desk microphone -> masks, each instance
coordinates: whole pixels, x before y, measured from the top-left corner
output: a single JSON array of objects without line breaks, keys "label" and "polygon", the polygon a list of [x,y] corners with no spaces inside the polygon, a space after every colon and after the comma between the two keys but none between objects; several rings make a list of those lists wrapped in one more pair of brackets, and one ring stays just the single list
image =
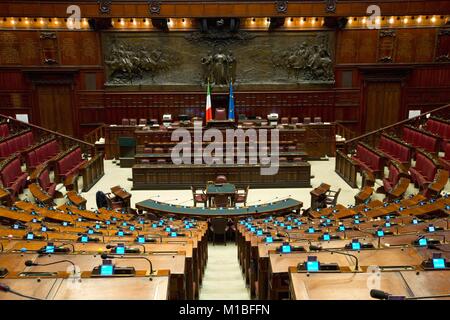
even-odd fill
[{"label": "desk microphone", "polygon": [[60,245],[58,245],[58,249],[59,248],[66,246],[71,246],[72,248],[72,253],[75,253],[75,246],[71,243],[64,243]]},{"label": "desk microphone", "polygon": [[333,250],[322,248],[324,247],[314,245],[310,245],[309,248],[310,251],[324,251],[328,252],[333,253],[344,255],[352,257],[355,261],[355,271],[358,271],[359,267],[359,262],[358,258],[354,255],[347,253],[342,252],[337,250]]},{"label": "desk microphone", "polygon": [[151,238],[149,239],[155,238],[159,238],[161,244],[162,242],[162,237],[163,239],[162,235],[158,234],[147,234],[145,238]]},{"label": "desk microphone", "polygon": [[28,267],[33,266],[46,266],[53,265],[57,264],[66,263],[72,264],[74,268],[73,273],[76,274],[76,266],[72,261],[68,260],[62,260],[50,263],[44,264],[34,262],[30,260],[26,260],[24,264]]},{"label": "desk microphone", "polygon": [[150,266],[150,275],[154,274],[153,273],[153,268],[152,263],[148,258],[139,256],[127,256],[113,255],[104,253],[100,256],[103,260],[108,259],[142,259],[148,261],[148,262]]},{"label": "desk microphone", "polygon": [[435,295],[427,296],[411,297],[399,296],[393,295],[383,291],[375,289],[370,290],[370,296],[373,298],[381,300],[416,300],[429,299],[442,298],[446,298],[450,297],[450,294]]},{"label": "desk microphone", "polygon": [[429,249],[438,250],[444,252],[450,252],[450,250],[446,250],[442,248],[437,245],[433,244],[428,244],[427,247]]},{"label": "desk microphone", "polygon": [[27,299],[34,300],[43,300],[35,297],[25,295],[15,291],[12,289],[7,285],[3,283],[0,283],[0,291],[12,293],[13,294]]}]

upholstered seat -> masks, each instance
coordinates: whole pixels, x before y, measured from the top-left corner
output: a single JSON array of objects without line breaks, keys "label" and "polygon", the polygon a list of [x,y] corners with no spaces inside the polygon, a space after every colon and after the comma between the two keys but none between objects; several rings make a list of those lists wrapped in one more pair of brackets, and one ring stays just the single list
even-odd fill
[{"label": "upholstered seat", "polygon": [[225,120],[227,119],[226,110],[225,108],[216,108],[215,111],[215,120]]}]

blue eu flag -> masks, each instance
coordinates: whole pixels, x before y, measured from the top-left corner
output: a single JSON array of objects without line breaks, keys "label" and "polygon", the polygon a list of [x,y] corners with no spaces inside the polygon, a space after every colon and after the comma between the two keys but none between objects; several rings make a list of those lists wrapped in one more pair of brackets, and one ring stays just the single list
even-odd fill
[{"label": "blue eu flag", "polygon": [[231,82],[230,81],[229,88],[229,100],[228,115],[228,119],[230,120],[234,120],[235,118],[235,112],[234,99],[233,90]]}]

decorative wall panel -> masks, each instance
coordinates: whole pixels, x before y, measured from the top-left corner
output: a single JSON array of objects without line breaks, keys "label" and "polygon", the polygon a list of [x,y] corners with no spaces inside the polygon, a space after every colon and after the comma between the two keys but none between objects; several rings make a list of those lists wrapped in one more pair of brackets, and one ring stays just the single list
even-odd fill
[{"label": "decorative wall panel", "polygon": [[170,86],[174,87],[191,86],[199,87],[209,82],[217,86],[227,86],[230,81],[241,87],[256,86],[261,90],[261,86],[284,86],[334,84],[333,62],[334,58],[334,37],[332,32],[292,32],[286,33],[248,32],[239,32],[231,35],[219,33],[206,36],[199,33],[139,33],[109,32],[103,34],[103,49],[107,75],[107,86],[140,85],[153,87]]}]

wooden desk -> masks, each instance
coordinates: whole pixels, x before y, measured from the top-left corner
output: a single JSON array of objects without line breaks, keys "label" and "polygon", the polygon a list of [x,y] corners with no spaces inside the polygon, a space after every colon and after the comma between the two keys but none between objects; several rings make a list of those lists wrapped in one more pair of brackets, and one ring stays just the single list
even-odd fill
[{"label": "wooden desk", "polygon": [[24,263],[28,260],[35,260],[38,255],[34,253],[1,253],[0,256],[0,266],[6,268],[10,273],[13,272],[22,272],[26,267]]},{"label": "wooden desk", "polygon": [[424,296],[435,295],[448,294],[450,291],[450,276],[449,271],[423,271],[419,273],[412,271],[401,271],[402,275],[415,296]]},{"label": "wooden desk", "polygon": [[307,256],[317,256],[318,260],[323,263],[336,263],[341,267],[348,267],[354,264],[353,259],[350,263],[351,258],[349,257],[337,254],[333,254],[326,252],[306,252],[308,253],[273,254],[269,253],[269,257],[268,298],[272,300],[277,300],[288,297],[289,289],[289,275],[288,273],[289,267],[296,267],[298,263],[301,263],[307,260]]},{"label": "wooden desk", "polygon": [[208,184],[206,187],[205,193],[207,197],[208,205],[210,207],[212,207],[213,201],[214,201],[215,197],[226,197],[228,200],[228,206],[233,206],[234,204],[234,199],[236,192],[236,188],[234,184],[229,183],[225,183],[223,184]]},{"label": "wooden desk", "polygon": [[388,190],[387,194],[388,200],[391,201],[397,199],[402,198],[405,193],[407,190],[410,184],[410,178],[400,177],[399,181],[397,183],[390,192]]},{"label": "wooden desk", "polygon": [[[23,278],[19,279],[0,279],[0,282],[4,284],[9,286],[11,289],[23,294],[40,299],[48,299],[51,291],[54,289],[57,283],[61,282],[61,279],[53,278],[43,278],[39,279],[33,278]],[[0,300],[29,300],[10,293],[7,293],[0,291]]]},{"label": "wooden desk", "polygon": [[[291,268],[289,273],[290,281],[290,294],[292,300],[371,300],[370,293],[371,288],[368,287],[368,283],[377,275],[370,273],[297,273],[296,268]],[[380,275],[380,285],[379,289],[395,295],[410,296],[407,285],[399,272],[385,272]]]},{"label": "wooden desk", "polygon": [[2,187],[0,187],[0,204],[2,205],[9,206],[12,204],[12,200],[11,195],[8,190],[7,190]]},{"label": "wooden desk", "polygon": [[[170,270],[171,277],[170,282],[170,299],[186,299],[185,278],[185,254],[176,254],[158,254],[140,255],[151,260],[154,270]],[[35,258],[33,261],[44,264],[62,260],[69,260],[76,264],[80,271],[86,271],[90,272],[95,267],[102,263],[101,255],[82,254],[70,255],[61,254],[57,255],[48,255]],[[114,259],[115,266],[133,266],[137,270],[144,270],[149,271],[149,263],[143,259],[127,259],[125,255],[123,259]],[[25,271],[36,272],[54,272],[72,270],[73,267],[68,264],[59,264],[47,266],[37,266],[27,267]]]},{"label": "wooden desk", "polygon": [[169,275],[161,276],[152,277],[150,282],[149,277],[113,278],[86,278],[74,283],[72,279],[60,279],[60,284],[57,289],[52,292],[50,299],[55,300],[167,300],[169,297]]},{"label": "wooden desk", "polygon": [[359,193],[354,196],[355,200],[355,205],[358,205],[366,202],[372,196],[374,189],[373,191],[373,187],[369,186],[364,186],[360,191]]},{"label": "wooden desk", "polygon": [[133,177],[133,190],[160,189],[187,189],[192,186],[199,187],[204,187],[205,181],[214,181],[217,175],[225,175],[230,183],[234,184],[239,188],[244,188],[249,185],[252,188],[281,188],[288,187],[293,188],[310,187],[311,173],[311,167],[309,163],[305,162],[280,162],[277,174],[273,175],[261,175],[261,165],[253,165],[249,164],[241,165],[229,165],[225,164],[205,165],[190,165],[184,164],[180,165],[166,164],[137,164],[132,167]]},{"label": "wooden desk", "polygon": [[359,260],[359,264],[361,267],[366,266],[416,266],[422,264],[423,258],[419,254],[415,248],[406,248],[402,249],[395,248],[391,249],[384,249],[364,250],[357,252],[348,252],[355,255]]},{"label": "wooden desk", "polygon": [[116,186],[111,188],[111,192],[124,203],[124,207],[129,209],[131,201],[131,197],[132,195],[124,189],[119,186]]},{"label": "wooden desk", "polygon": [[448,170],[438,169],[433,182],[429,184],[427,192],[428,192],[430,196],[436,196],[440,194],[440,193],[445,187],[448,182],[449,178],[449,174]]},{"label": "wooden desk", "polygon": [[34,183],[33,183],[28,186],[28,187],[32,195],[35,199],[38,202],[47,205],[49,205],[53,203],[53,201],[52,197],[43,190],[38,184]]},{"label": "wooden desk", "polygon": [[326,198],[326,193],[330,190],[331,186],[325,183],[320,183],[322,184],[318,187],[317,187],[310,192],[311,198],[311,210],[314,210],[318,208],[323,208],[327,206],[323,203]]},{"label": "wooden desk", "polygon": [[66,194],[67,198],[71,203],[77,207],[81,207],[81,209],[85,209],[86,207],[87,200],[77,193],[78,192],[72,191],[68,191]]},{"label": "wooden desk", "polygon": [[15,211],[11,210],[8,208],[4,207],[0,207],[0,218],[6,219],[11,221],[12,222],[18,221],[25,222],[29,222],[33,220],[33,218],[35,218],[39,220],[39,217],[34,216],[25,212]]}]

